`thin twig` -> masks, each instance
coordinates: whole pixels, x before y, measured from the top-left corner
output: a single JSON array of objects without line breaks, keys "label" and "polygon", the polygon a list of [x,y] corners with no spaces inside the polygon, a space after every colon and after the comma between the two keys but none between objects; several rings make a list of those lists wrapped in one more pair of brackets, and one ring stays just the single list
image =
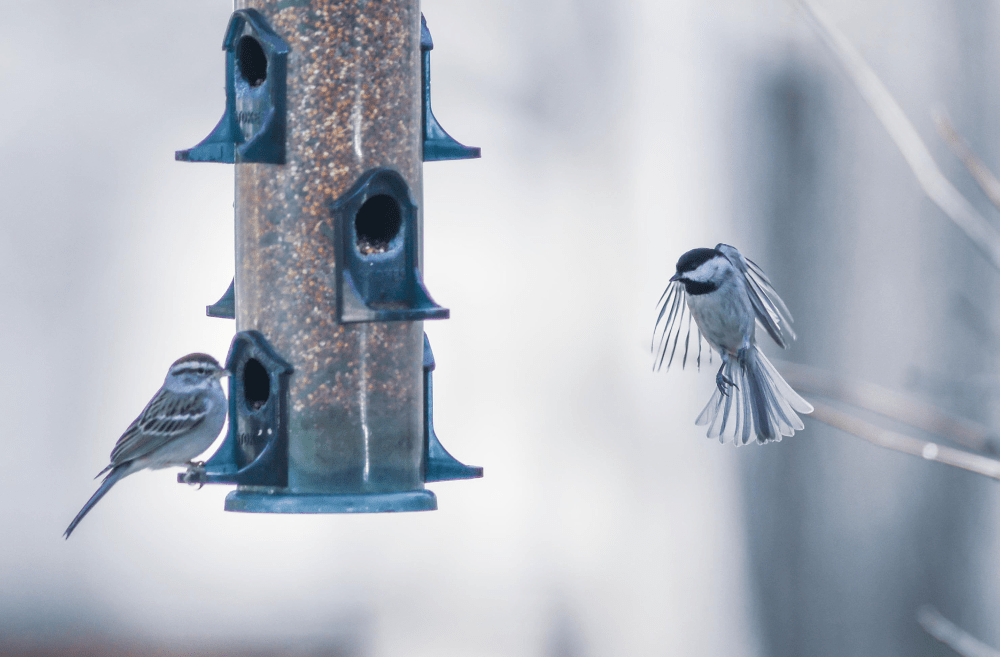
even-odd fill
[{"label": "thin twig", "polygon": [[923,605],[917,612],[917,620],[926,631],[939,641],[947,645],[960,655],[964,657],[1000,657],[1000,652],[977,639],[961,628],[943,616],[932,605]]},{"label": "thin twig", "polygon": [[775,364],[792,387],[798,390],[821,395],[897,420],[970,449],[995,455],[1000,453],[1000,437],[986,426],[946,412],[933,406],[918,402],[900,393],[868,382],[843,379],[821,369],[790,362],[775,360]]},{"label": "thin twig", "polygon": [[995,207],[1000,208],[1000,181],[970,147],[961,135],[957,131],[943,109],[936,109],[932,114],[939,133],[952,151],[962,162],[973,178]]},{"label": "thin twig", "polygon": [[1000,269],[1000,233],[986,220],[942,173],[913,125],[893,97],[850,42],[811,0],[794,0],[802,9],[821,39],[837,57],[851,80],[879,119],[914,173],[924,192],[983,253],[996,268]]},{"label": "thin twig", "polygon": [[824,403],[809,399],[815,408],[810,417],[823,423],[846,432],[881,447],[967,470],[988,477],[1000,480],[1000,461],[896,432],[883,429],[873,424],[836,409]]}]

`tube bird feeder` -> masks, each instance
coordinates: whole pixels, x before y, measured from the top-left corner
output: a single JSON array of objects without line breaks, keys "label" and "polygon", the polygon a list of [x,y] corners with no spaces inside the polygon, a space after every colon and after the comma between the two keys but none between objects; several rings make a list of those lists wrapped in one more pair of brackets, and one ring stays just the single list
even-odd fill
[{"label": "tube bird feeder", "polygon": [[217,453],[207,461],[200,482],[237,484],[226,500],[227,511],[311,513],[435,510],[436,498],[424,482],[482,477],[482,469],[457,462],[439,443],[432,427],[432,351],[422,328],[425,320],[446,319],[450,312],[434,301],[422,279],[422,169],[424,160],[478,158],[480,149],[461,146],[441,128],[430,109],[429,51],[433,46],[416,0],[377,2],[317,0],[239,0],[224,35],[226,106],[222,119],[208,137],[193,148],[176,152],[178,161],[235,163],[236,272],[232,286],[207,314],[235,318],[237,331],[226,363],[231,375],[229,433]]}]

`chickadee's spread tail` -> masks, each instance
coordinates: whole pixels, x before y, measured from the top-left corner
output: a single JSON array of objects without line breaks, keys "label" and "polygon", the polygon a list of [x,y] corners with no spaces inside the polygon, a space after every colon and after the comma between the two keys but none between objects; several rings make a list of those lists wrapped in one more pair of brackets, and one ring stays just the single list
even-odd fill
[{"label": "chickadee's spread tail", "polygon": [[723,367],[723,375],[736,385],[728,387],[728,394],[723,394],[718,388],[696,421],[696,425],[708,425],[708,438],[718,437],[722,443],[731,437],[737,446],[746,443],[755,435],[758,442],[780,441],[783,436],[792,436],[796,430],[804,429],[804,425],[797,413],[809,414],[814,408],[793,390],[755,344],[739,357],[730,357]]}]

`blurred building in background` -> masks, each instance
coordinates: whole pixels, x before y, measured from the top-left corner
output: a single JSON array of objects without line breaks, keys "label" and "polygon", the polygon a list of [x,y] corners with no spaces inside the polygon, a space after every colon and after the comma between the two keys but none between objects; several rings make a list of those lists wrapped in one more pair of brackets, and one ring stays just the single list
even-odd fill
[{"label": "blurred building in background", "polygon": [[[476,165],[442,162],[424,167],[425,279],[452,320],[426,326],[435,350],[435,427],[448,449],[487,470],[481,481],[436,484],[439,512],[370,516],[258,516],[222,512],[224,489],[179,487],[172,472],[143,473],[116,486],[66,543],[60,533],[89,495],[115,441],[159,384],[170,362],[191,350],[225,356],[234,323],[203,315],[233,276],[233,171],[226,165],[191,167],[172,158],[211,129],[222,105],[220,37],[232,8],[226,1],[8,3],[0,66],[6,101],[0,111],[0,273],[7,369],[0,396],[5,427],[0,536],[0,654],[601,656],[608,655],[946,655],[913,619],[925,602],[998,648],[997,488],[985,479],[868,445],[816,423],[777,445],[736,449],[707,440],[693,421],[712,392],[714,367],[651,373],[649,347],[655,304],[681,252],[731,242],[765,268],[797,319],[798,342],[782,357],[884,385],[990,425],[997,424],[998,274],[924,196],[890,138],[810,29],[786,1],[426,2],[422,6],[434,35],[434,112],[451,133],[484,149]],[[985,214],[996,215],[934,132],[930,111],[940,103],[989,165],[998,170],[997,8],[989,2],[828,2],[827,10],[890,88],[951,178]]]}]

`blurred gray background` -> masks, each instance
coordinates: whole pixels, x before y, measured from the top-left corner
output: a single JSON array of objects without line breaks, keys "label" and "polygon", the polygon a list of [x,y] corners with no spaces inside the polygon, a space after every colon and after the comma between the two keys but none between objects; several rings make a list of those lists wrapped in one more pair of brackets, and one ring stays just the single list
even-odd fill
[{"label": "blurred gray background", "polygon": [[[784,357],[887,386],[991,425],[998,424],[998,275],[925,197],[890,139],[813,33],[785,0],[425,1],[432,35],[436,116],[455,138],[484,149],[480,161],[431,163],[425,167],[425,280],[452,319],[425,325],[435,350],[436,431],[453,455],[487,469],[483,480],[436,484],[438,512],[374,516],[270,516],[223,513],[224,487],[179,487],[170,471],[143,473],[117,485],[66,543],[59,535],[95,487],[115,440],[156,390],[170,362],[193,350],[225,357],[234,324],[203,314],[227,287],[233,272],[232,167],[175,163],[172,153],[204,138],[224,110],[222,37],[232,5],[224,0],[4,2],[0,58],[0,291],[5,343],[0,393],[4,424],[0,517],[0,654],[209,654],[413,656],[915,656],[952,654],[918,627],[913,612],[926,601],[987,642],[999,648],[998,487],[986,479],[873,447],[807,419],[805,431],[777,445],[736,449],[707,440],[693,421],[712,392],[712,369],[651,373],[649,347],[655,304],[679,256],[690,248],[730,242],[763,266],[796,316],[799,341]],[[826,9],[894,93],[949,175],[982,211],[997,216],[935,134],[930,111],[940,103],[990,166],[998,170],[998,4],[985,0],[837,0]]]}]

